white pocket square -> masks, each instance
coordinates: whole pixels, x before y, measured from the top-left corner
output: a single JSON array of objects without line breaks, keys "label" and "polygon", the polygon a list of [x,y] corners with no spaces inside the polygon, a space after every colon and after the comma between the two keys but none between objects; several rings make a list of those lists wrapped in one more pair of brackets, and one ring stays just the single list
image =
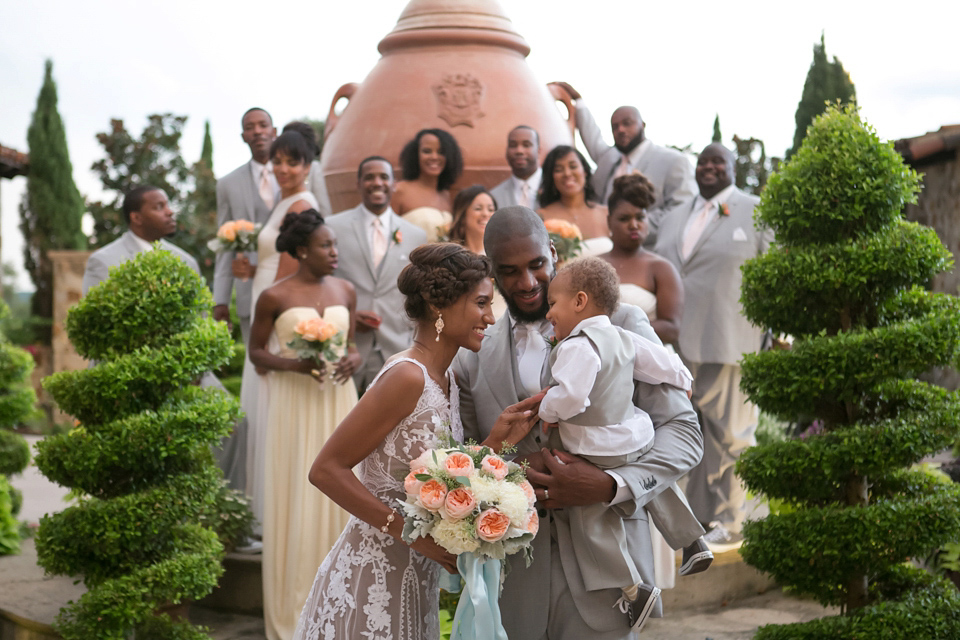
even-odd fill
[{"label": "white pocket square", "polygon": [[737,241],[744,242],[748,240],[747,234],[742,227],[738,227],[734,230],[732,240]]}]

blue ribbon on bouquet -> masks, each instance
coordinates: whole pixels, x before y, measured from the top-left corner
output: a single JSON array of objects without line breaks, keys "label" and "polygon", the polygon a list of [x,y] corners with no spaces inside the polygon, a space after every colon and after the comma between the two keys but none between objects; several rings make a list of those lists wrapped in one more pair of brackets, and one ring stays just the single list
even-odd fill
[{"label": "blue ribbon on bouquet", "polygon": [[502,561],[473,553],[463,553],[458,556],[457,565],[460,576],[443,573],[440,587],[454,593],[459,586],[459,576],[463,577],[464,585],[453,622],[450,640],[508,640],[502,621],[498,602]]}]

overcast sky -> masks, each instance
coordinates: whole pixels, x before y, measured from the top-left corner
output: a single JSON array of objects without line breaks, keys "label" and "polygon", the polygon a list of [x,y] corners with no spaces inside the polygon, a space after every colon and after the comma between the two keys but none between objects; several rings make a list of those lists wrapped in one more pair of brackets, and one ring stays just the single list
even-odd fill
[{"label": "overcast sky", "polygon": [[[781,155],[793,140],[795,112],[814,47],[824,30],[828,55],[838,57],[854,81],[863,115],[885,139],[912,137],[960,121],[960,61],[956,33],[960,2],[921,0],[907,3],[810,0],[802,4],[760,1],[654,3],[642,0],[501,0],[501,5],[532,49],[527,61],[540,81],[567,80],[582,93],[606,131],[610,112],[620,104],[636,104],[646,121],[648,137],[659,143],[700,148],[710,141],[714,114],[719,114],[725,143],[735,134],[763,139],[769,155]],[[114,117],[123,119],[131,132],[140,133],[150,113],[171,112],[189,116],[181,146],[188,164],[199,158],[205,119],[212,123],[215,173],[222,176],[250,157],[239,136],[239,117],[249,105],[269,108],[278,124],[303,116],[324,118],[335,90],[346,82],[361,82],[378,60],[377,42],[392,29],[406,2],[401,0],[251,2],[214,0],[111,0],[20,2],[0,1],[0,144],[27,151],[26,134],[42,80],[44,58],[52,58],[75,178],[81,193],[96,200],[100,185],[89,166],[103,154],[95,138]],[[0,183],[2,258],[22,271],[22,242],[17,226],[25,178]],[[32,288],[24,275],[21,286]]]}]

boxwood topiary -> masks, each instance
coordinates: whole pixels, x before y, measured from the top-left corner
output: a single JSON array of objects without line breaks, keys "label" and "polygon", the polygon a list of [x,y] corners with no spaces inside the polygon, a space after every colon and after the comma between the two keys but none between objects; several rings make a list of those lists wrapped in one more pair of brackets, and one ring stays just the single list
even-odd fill
[{"label": "boxwood topiary", "polygon": [[[237,400],[221,392],[192,385],[201,374],[227,362],[233,352],[227,326],[204,316],[213,303],[201,277],[168,251],[151,250],[111,270],[110,278],[91,290],[67,315],[68,334],[81,355],[98,361],[91,369],[55,374],[44,383],[61,408],[76,416],[80,423],[68,433],[46,438],[38,446],[37,465],[47,477],[82,494],[79,503],[56,515],[44,517],[37,533],[38,561],[48,572],[82,577],[89,592],[62,610],[56,624],[63,638],[204,638],[204,632],[158,611],[161,607],[188,599],[199,599],[211,591],[221,574],[222,545],[211,525],[221,519],[218,510],[226,491],[221,471],[215,466],[210,447],[227,434],[240,415]],[[228,514],[231,526],[249,521],[248,513]]]},{"label": "boxwood topiary", "polygon": [[796,337],[792,349],[744,356],[742,387],[762,410],[788,420],[800,413],[820,419],[823,429],[802,438],[770,443],[747,450],[737,462],[737,471],[751,490],[792,505],[790,510],[745,524],[742,558],[798,592],[843,608],[846,615],[801,624],[763,627],[756,638],[960,638],[960,598],[948,583],[901,565],[960,536],[960,490],[953,484],[907,468],[956,441],[960,430],[960,397],[914,379],[931,367],[955,363],[960,355],[960,302],[952,296],[932,294],[921,288],[936,274],[952,266],[950,255],[932,231],[902,220],[901,209],[918,191],[918,177],[860,118],[855,107],[832,108],[814,122],[801,149],[768,184],[756,213],[757,222],[775,229],[777,242],[767,253],[745,264],[741,300],[749,320]]},{"label": "boxwood topiary", "polygon": [[[27,467],[30,457],[29,446],[23,437],[12,430],[35,412],[36,395],[29,381],[34,361],[30,354],[12,344],[0,332],[0,555],[20,553],[20,526],[16,518],[22,499],[20,493],[8,482],[8,477],[20,473]],[[0,319],[10,314],[7,305],[0,300]]]}]

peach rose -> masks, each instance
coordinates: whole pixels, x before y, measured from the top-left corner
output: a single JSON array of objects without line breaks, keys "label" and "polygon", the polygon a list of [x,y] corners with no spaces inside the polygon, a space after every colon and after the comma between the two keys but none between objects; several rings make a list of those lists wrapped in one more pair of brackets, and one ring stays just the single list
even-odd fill
[{"label": "peach rose", "polygon": [[444,505],[448,516],[453,519],[460,519],[473,512],[476,507],[476,501],[472,493],[464,487],[461,487],[449,492],[446,496]]},{"label": "peach rose", "polygon": [[338,330],[334,325],[326,321],[320,320],[321,324],[319,332],[319,340],[324,342],[332,338],[337,334]]},{"label": "peach rose", "polygon": [[539,527],[539,516],[536,511],[532,511],[530,514],[527,522],[525,528],[528,533],[535,535],[538,533]]},{"label": "peach rose", "polygon": [[236,231],[241,232],[253,232],[255,227],[252,221],[242,219],[234,221]]},{"label": "peach rose", "polygon": [[236,229],[235,225],[232,221],[228,221],[221,226],[218,233],[219,236],[229,242],[233,242],[236,238]]},{"label": "peach rose", "polygon": [[548,232],[559,235],[560,237],[569,239],[576,238],[582,239],[582,234],[580,230],[576,225],[563,220],[553,218],[546,220],[544,224]]},{"label": "peach rose", "polygon": [[470,456],[465,453],[459,451],[450,454],[444,462],[444,469],[453,476],[471,476],[475,472],[475,468],[473,460]]},{"label": "peach rose", "polygon": [[502,480],[508,475],[508,467],[506,462],[497,456],[489,455],[483,458],[481,462],[481,469],[492,474],[497,481]]},{"label": "peach rose", "polygon": [[519,485],[526,497],[528,501],[529,506],[533,506],[536,502],[536,497],[534,489],[529,481],[525,479]]},{"label": "peach rose", "polygon": [[436,513],[444,503],[447,493],[447,486],[442,482],[436,479],[432,479],[425,482],[421,487],[419,491],[419,499],[421,506]]},{"label": "peach rose", "polygon": [[476,525],[477,535],[483,540],[489,542],[495,542],[504,537],[508,530],[511,522],[507,516],[495,508],[491,508],[481,512],[476,521]]},{"label": "peach rose", "polygon": [[408,474],[404,480],[404,488],[407,495],[419,495],[420,490],[424,483],[425,482],[414,477],[419,474],[423,474],[427,472],[426,468],[421,467],[415,470],[413,470]]}]

